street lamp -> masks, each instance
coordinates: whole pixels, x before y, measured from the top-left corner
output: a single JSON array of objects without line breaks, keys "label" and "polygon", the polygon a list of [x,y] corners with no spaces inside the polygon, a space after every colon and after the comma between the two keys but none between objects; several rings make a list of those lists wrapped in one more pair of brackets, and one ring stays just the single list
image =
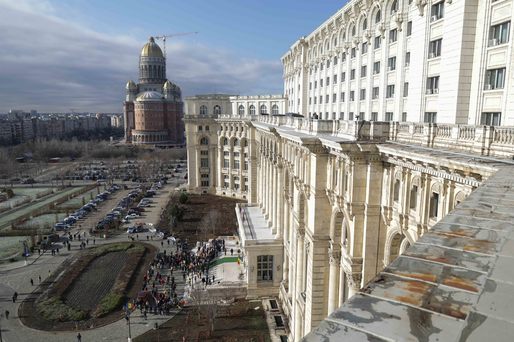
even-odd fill
[{"label": "street lamp", "polygon": [[[125,308],[125,318],[128,324],[128,342],[130,342],[132,341],[131,336],[131,328],[130,317],[131,311],[130,311],[128,303],[127,303],[124,308]],[[2,342],[1,339],[0,342]]]}]

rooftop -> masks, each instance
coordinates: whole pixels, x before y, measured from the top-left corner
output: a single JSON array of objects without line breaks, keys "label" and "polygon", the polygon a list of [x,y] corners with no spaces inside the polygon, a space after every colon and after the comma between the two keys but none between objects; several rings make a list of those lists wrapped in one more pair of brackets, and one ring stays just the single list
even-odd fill
[{"label": "rooftop", "polygon": [[492,339],[496,341],[511,341],[514,334],[514,274],[512,268],[514,257],[514,212],[514,166],[496,165],[497,171],[452,212],[445,217],[405,252],[388,266],[354,296],[322,322],[318,328],[305,337],[306,342],[323,341],[483,341]]}]

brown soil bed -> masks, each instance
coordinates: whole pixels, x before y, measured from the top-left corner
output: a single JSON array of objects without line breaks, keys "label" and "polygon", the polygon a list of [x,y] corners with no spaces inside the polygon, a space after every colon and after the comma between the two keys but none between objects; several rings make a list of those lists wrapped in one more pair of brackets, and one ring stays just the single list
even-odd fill
[{"label": "brown soil bed", "polygon": [[151,330],[133,340],[136,342],[171,341],[199,341],[212,342],[216,341],[229,342],[271,342],[269,329],[266,323],[265,315],[260,301],[252,302],[242,300],[236,302],[228,307],[218,307],[216,317],[214,321],[214,331],[210,334],[208,320],[201,308],[200,311],[200,317],[195,307],[189,307],[185,308],[175,316],[163,324],[156,330]]},{"label": "brown soil bed", "polygon": [[[101,312],[101,299],[118,292],[128,298],[136,297],[141,285],[148,266],[154,258],[157,251],[155,247],[142,243],[131,243],[136,247],[145,247],[126,251],[116,251],[100,254],[92,248],[81,252],[64,262],[61,266],[21,303],[18,314],[23,324],[35,329],[51,331],[80,330],[95,328],[109,324],[122,318],[124,314],[120,306],[109,312]],[[60,299],[66,307],[87,312],[87,317],[77,321],[68,321],[61,319],[47,319],[38,311],[42,306],[43,301]],[[98,246],[104,247],[109,245]]]},{"label": "brown soil bed", "polygon": [[[236,203],[242,203],[245,201],[208,194],[188,194],[188,201],[184,204],[179,204],[177,196],[172,197],[166,208],[164,218],[158,225],[161,229],[168,230],[174,236],[181,239],[198,240],[208,241],[208,239],[215,238],[222,235],[229,236],[237,234],[237,220],[235,212],[235,207]],[[176,227],[172,228],[169,223],[171,218],[170,211],[175,204],[179,206],[183,209],[183,216],[177,223]],[[208,229],[204,221],[206,216],[214,212],[216,218],[208,222]]]}]

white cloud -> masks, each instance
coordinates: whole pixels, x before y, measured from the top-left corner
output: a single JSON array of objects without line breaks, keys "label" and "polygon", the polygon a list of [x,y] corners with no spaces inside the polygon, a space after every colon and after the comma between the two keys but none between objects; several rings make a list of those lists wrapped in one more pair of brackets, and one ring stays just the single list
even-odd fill
[{"label": "white cloud", "polygon": [[[67,111],[72,108],[78,111],[121,111],[124,97],[124,86],[127,80],[137,78],[138,54],[143,43],[131,37],[105,35],[53,16],[54,8],[48,3],[43,1],[27,0],[15,2],[0,0],[0,47],[0,112],[5,112],[12,108],[35,109],[42,111]],[[282,88],[280,61],[271,61],[241,58],[230,52],[198,44],[171,42],[168,46],[168,77],[182,87],[184,95],[215,92],[246,94],[280,93]]]}]

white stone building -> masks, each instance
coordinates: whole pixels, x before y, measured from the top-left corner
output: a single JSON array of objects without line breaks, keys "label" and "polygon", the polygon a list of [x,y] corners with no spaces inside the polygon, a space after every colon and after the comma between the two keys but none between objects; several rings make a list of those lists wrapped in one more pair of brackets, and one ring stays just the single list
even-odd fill
[{"label": "white stone building", "polygon": [[[294,43],[283,57],[285,96],[274,108],[273,97],[221,97],[227,112],[214,114],[215,99],[194,97],[185,118],[188,150],[189,190],[247,199],[248,203],[236,208],[247,270],[248,296],[277,296],[287,325],[284,333],[293,341],[298,341],[360,289],[460,203],[496,171],[485,156],[494,156],[496,161],[514,155],[514,119],[513,92],[511,27],[512,1],[355,1],[347,4],[312,33]],[[202,100],[207,109],[200,114]],[[268,112],[259,111],[264,104]]]},{"label": "white stone building", "polygon": [[514,125],[514,87],[512,66],[512,1],[438,1],[410,0],[368,1],[351,1],[311,33],[295,42],[282,58],[284,66],[285,91],[291,111],[325,119],[359,119],[389,121],[432,122],[436,123]]}]

